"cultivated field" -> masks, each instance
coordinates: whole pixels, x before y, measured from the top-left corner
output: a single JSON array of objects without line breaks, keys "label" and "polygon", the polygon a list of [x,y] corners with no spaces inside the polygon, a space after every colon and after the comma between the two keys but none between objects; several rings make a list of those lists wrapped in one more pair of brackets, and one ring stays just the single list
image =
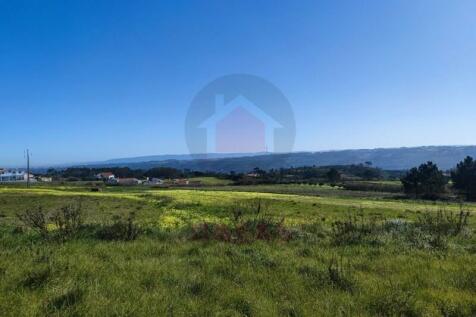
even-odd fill
[{"label": "cultivated field", "polygon": [[[29,189],[17,187],[0,187],[0,316],[315,316],[476,316],[476,205],[404,200],[392,194],[352,192],[325,186],[289,185],[236,187],[226,186],[198,189],[147,189],[143,187],[111,187],[95,193],[85,186],[48,186]],[[82,224],[66,234],[47,217],[46,233],[30,229],[16,216],[39,206],[49,215],[67,204],[81,205]]]}]

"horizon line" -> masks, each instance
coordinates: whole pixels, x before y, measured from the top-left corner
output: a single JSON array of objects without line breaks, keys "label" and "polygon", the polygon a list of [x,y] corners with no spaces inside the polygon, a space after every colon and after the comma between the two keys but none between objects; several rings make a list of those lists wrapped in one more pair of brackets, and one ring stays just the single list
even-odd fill
[{"label": "horizon line", "polygon": [[[322,153],[346,151],[384,150],[401,149],[441,147],[452,147],[456,148],[461,147],[476,147],[476,144],[461,145],[430,145],[408,146],[401,146],[365,148],[349,148],[337,149],[315,150],[304,150],[285,152],[238,152],[222,153],[218,152],[193,154],[192,153],[178,154],[162,154],[140,155],[127,157],[113,158],[95,161],[93,160],[89,161],[77,162],[51,163],[47,163],[35,165],[34,162],[30,162],[31,168],[51,168],[58,167],[81,166],[99,164],[103,164],[111,161],[115,161],[137,159],[149,157],[172,156],[188,156],[192,157],[195,156],[218,155],[237,155],[235,158],[255,156],[300,153]],[[24,168],[23,164],[19,165],[6,165],[4,166],[0,165],[0,168],[13,169],[19,169]],[[226,157],[221,158],[196,158],[197,160],[218,159],[225,159]],[[154,160],[149,161],[142,161],[136,163],[154,162]],[[193,157],[191,160],[195,160]]]}]

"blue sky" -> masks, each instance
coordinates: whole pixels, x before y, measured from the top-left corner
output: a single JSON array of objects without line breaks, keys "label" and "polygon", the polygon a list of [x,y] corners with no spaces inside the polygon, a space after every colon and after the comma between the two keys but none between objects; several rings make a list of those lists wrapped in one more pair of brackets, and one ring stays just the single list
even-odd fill
[{"label": "blue sky", "polygon": [[188,153],[184,136],[184,122],[188,107],[195,94],[206,84],[220,76],[236,73],[248,73],[265,78],[281,89],[293,106],[296,123],[295,151],[428,145],[475,144],[476,96],[476,2],[471,0],[383,1],[192,1],[18,1],[0,0],[0,106],[2,121],[0,125],[0,165],[22,165],[24,148],[30,148],[36,165],[99,160],[110,158],[171,153]]}]

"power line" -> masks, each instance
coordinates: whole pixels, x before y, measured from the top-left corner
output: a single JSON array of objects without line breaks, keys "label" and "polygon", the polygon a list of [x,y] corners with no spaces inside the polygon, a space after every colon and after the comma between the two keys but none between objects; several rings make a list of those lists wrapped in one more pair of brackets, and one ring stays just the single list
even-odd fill
[{"label": "power line", "polygon": [[27,188],[31,187],[30,186],[30,156],[29,149],[26,150],[27,167]]}]

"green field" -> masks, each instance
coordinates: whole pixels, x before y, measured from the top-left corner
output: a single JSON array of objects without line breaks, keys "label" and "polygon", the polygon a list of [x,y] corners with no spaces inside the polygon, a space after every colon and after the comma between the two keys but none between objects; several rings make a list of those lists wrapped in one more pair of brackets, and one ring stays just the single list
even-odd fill
[{"label": "green field", "polygon": [[[88,185],[75,186],[47,186],[28,189],[17,187],[0,187],[0,316],[476,316],[476,205],[404,200],[390,194],[352,192],[330,187],[306,185],[219,186],[200,189],[155,189],[140,187],[111,187],[93,193]],[[278,235],[270,238],[235,241],[192,237],[199,224],[234,226],[233,213],[238,207],[245,210],[241,222],[264,219],[270,223],[280,223],[292,237],[284,240]],[[44,237],[22,225],[16,214],[41,206],[46,211],[53,211],[78,200],[82,202],[84,224],[79,231],[65,239],[58,239],[58,228],[48,223],[48,236]],[[127,217],[131,212],[136,213],[135,224],[141,231],[135,240],[103,239],[97,232],[112,224],[118,216]],[[456,234],[445,230],[453,223],[446,218],[461,211],[470,211],[469,223]],[[335,225],[339,220],[348,224],[339,231]],[[259,203],[260,214],[254,214],[253,209]]]},{"label": "green field", "polygon": [[221,179],[216,177],[212,177],[208,176],[209,177],[193,177],[188,180],[192,181],[199,182],[203,185],[210,186],[219,186],[228,185],[232,184],[232,181],[225,179]]}]

